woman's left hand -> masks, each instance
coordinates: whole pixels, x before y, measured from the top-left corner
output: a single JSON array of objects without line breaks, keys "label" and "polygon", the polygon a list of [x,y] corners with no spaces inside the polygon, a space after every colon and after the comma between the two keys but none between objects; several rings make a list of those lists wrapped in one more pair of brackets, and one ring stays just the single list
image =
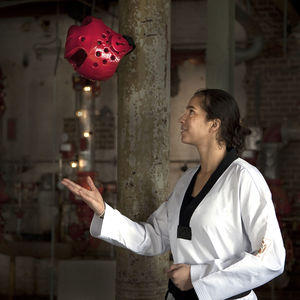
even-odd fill
[{"label": "woman's left hand", "polygon": [[172,264],[167,272],[168,276],[172,281],[180,290],[185,291],[193,288],[193,286],[191,280],[190,269],[190,265],[186,264]]},{"label": "woman's left hand", "polygon": [[103,214],[105,210],[105,204],[103,199],[99,191],[94,184],[94,183],[90,176],[87,177],[87,182],[90,189],[87,189],[66,178],[65,178],[60,182],[64,185],[75,195],[79,197],[98,215],[103,215]]}]

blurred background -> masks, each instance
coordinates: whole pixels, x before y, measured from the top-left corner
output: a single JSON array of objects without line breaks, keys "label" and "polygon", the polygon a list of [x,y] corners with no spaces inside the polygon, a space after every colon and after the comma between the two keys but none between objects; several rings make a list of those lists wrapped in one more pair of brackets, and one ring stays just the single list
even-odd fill
[{"label": "blurred background", "polygon": [[[106,25],[119,33],[120,1],[125,5],[135,1],[94,0],[26,1],[0,1],[0,299],[115,299],[118,286],[116,279],[118,273],[116,249],[105,242],[91,238],[88,230],[93,212],[58,183],[65,176],[84,185],[85,175],[91,175],[108,204],[118,208],[117,192],[118,80],[118,71],[107,81],[92,81],[82,78],[64,58],[64,47],[68,29],[72,25],[79,24],[85,16],[92,15],[103,20]],[[243,121],[252,131],[242,156],[261,170],[271,189],[287,252],[285,272],[278,278],[256,290],[259,299],[300,299],[299,281],[300,275],[300,142],[300,2],[295,0],[239,0],[229,2],[235,6],[235,12],[227,22],[233,23],[234,64],[227,77],[233,78],[229,88],[239,104]],[[169,76],[170,97],[169,116],[170,131],[167,193],[171,191],[177,180],[187,168],[196,165],[198,157],[195,149],[180,143],[180,127],[177,121],[195,90],[207,87],[207,71],[210,67],[207,58],[208,41],[212,35],[216,39],[224,39],[224,32],[213,28],[217,14],[223,19],[221,0],[171,0],[170,5],[170,36],[166,38],[170,47]],[[151,12],[136,4],[136,12],[151,16]],[[225,49],[212,50],[216,58]],[[148,1],[160,6],[162,1]],[[133,299],[149,299],[141,296]]]}]

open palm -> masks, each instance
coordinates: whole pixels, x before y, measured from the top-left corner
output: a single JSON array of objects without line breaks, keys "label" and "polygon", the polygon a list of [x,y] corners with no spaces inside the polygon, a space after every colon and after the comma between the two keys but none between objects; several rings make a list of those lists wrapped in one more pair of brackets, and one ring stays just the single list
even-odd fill
[{"label": "open palm", "polygon": [[104,211],[105,207],[103,199],[100,193],[94,184],[90,176],[87,177],[87,182],[90,188],[90,190],[87,189],[66,178],[65,178],[60,182],[64,185],[74,194],[77,196],[81,197],[82,199],[96,214],[101,215]]}]

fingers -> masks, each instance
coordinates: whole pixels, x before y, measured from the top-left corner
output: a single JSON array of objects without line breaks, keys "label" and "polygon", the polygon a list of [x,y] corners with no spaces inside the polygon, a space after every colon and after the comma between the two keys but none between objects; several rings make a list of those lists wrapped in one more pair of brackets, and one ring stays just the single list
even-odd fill
[{"label": "fingers", "polygon": [[88,202],[92,203],[91,202],[96,200],[96,199],[95,195],[91,194],[92,193],[88,190],[83,188],[79,191],[79,194],[83,200],[87,201],[85,202]]},{"label": "fingers", "polygon": [[179,265],[180,264],[173,264],[173,266],[172,264],[167,272],[167,277],[172,280],[175,285],[177,286],[177,280],[175,279],[176,271],[180,268]]},{"label": "fingers", "polygon": [[172,265],[171,265],[168,272],[168,276],[175,285],[176,286],[182,291],[191,289],[193,286],[191,281],[190,272],[190,265],[184,264],[174,264]]},{"label": "fingers", "polygon": [[167,272],[168,273],[170,273],[174,271],[175,270],[180,269],[178,268],[182,267],[182,264],[173,264],[173,266],[172,264]]},{"label": "fingers", "polygon": [[85,189],[81,186],[66,178],[65,178],[60,182],[64,185],[72,192],[77,195],[80,196],[80,191],[81,191]]},{"label": "fingers", "polygon": [[[87,202],[91,203],[96,200],[96,201],[103,200],[95,185],[90,177],[88,177],[88,183],[92,191],[89,190],[70,180],[66,178],[63,179],[61,183],[67,187],[71,192],[80,197]],[[94,193],[95,190],[98,193]]]},{"label": "fingers", "polygon": [[97,191],[98,190],[94,184],[94,183],[90,176],[87,177],[87,182],[92,191]]},{"label": "fingers", "polygon": [[63,184],[68,187],[79,188],[81,188],[81,186],[70,180],[66,178],[65,178],[61,181],[62,183]]}]

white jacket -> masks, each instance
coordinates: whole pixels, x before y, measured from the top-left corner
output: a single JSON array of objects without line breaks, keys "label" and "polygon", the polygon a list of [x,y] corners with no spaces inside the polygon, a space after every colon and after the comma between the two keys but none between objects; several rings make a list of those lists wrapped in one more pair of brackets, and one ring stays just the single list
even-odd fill
[{"label": "white jacket", "polygon": [[[198,167],[187,170],[177,183],[171,196],[151,215],[146,223],[133,222],[118,211],[107,205],[104,219],[94,216],[90,228],[90,232],[93,237],[99,238],[115,245],[127,248],[134,252],[144,255],[157,255],[171,249],[175,264],[180,263],[190,264],[192,283],[199,299],[204,300],[222,300],[252,289],[264,284],[283,272],[285,259],[285,251],[269,188],[260,172],[254,167],[242,159],[238,158],[229,166],[217,181],[193,213],[190,223],[192,231],[192,240],[177,238],[177,229],[181,205],[186,190]],[[254,292],[242,299],[256,299]]]}]

